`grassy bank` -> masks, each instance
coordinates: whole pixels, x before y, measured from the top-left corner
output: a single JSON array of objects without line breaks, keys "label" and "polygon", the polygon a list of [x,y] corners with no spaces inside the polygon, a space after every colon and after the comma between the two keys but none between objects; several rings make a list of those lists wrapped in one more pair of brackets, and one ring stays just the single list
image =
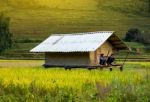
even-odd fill
[{"label": "grassy bank", "polygon": [[125,69],[122,73],[118,70],[120,69],[116,69],[111,72],[107,69],[102,71],[96,70],[91,71],[82,69],[75,69],[70,71],[58,68],[49,69],[45,69],[39,66],[44,62],[42,61],[35,61],[33,60],[29,61],[25,60],[21,61],[11,60],[12,61],[6,60],[1,60],[0,63],[0,101],[6,102],[9,101],[25,102],[23,101],[32,102],[30,101],[37,102],[84,102],[82,101],[91,102],[97,102],[101,101],[106,102],[122,102],[126,101],[131,102],[135,101],[139,102],[147,102],[150,100],[149,96],[150,96],[149,92],[150,90],[149,86],[150,82],[149,72],[150,64],[145,62],[129,62],[125,65]]}]

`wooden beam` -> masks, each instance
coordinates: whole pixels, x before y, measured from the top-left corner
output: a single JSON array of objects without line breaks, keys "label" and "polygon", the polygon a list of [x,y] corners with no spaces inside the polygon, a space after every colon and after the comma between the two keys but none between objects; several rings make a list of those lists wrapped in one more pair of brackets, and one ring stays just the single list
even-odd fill
[{"label": "wooden beam", "polygon": [[120,44],[115,44],[114,47],[118,47],[116,48],[121,47],[126,47],[124,45]]},{"label": "wooden beam", "polygon": [[114,41],[116,42],[110,42],[113,44],[122,44],[122,42],[118,41]]},{"label": "wooden beam", "polygon": [[96,65],[97,63],[97,49],[94,53],[94,61]]}]

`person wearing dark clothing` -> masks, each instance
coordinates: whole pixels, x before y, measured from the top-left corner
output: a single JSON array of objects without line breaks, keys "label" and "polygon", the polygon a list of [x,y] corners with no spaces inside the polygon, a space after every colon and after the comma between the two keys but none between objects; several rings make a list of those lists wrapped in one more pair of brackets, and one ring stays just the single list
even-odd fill
[{"label": "person wearing dark clothing", "polygon": [[115,60],[114,55],[112,54],[108,57],[107,61],[107,65],[112,65],[112,64]]},{"label": "person wearing dark clothing", "polygon": [[100,57],[99,64],[101,65],[105,65],[106,59],[104,56],[104,54],[101,54]]}]

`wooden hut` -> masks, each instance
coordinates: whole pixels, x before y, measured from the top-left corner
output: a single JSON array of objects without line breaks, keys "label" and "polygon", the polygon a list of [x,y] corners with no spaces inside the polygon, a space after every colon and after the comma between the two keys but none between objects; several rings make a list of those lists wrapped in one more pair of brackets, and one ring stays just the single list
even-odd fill
[{"label": "wooden hut", "polygon": [[54,67],[54,66],[58,67],[73,66],[79,66],[77,67],[84,66],[92,66],[99,65],[99,58],[100,54],[105,54],[103,55],[107,56],[113,53],[114,53],[119,50],[128,49],[128,48],[119,38],[113,31],[100,31],[96,32],[79,33],[67,34],[56,34],[52,35],[40,44],[31,50],[31,52],[34,52],[45,53],[45,66]]}]

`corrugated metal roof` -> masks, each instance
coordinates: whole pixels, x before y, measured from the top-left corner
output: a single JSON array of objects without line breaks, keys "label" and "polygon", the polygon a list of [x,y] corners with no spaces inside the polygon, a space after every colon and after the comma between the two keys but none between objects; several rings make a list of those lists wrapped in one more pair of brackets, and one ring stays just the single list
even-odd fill
[{"label": "corrugated metal roof", "polygon": [[93,32],[83,33],[65,34],[53,35],[48,38],[40,44],[31,50],[31,52],[87,52],[94,51],[104,43],[114,32],[112,31],[101,31],[97,32]]}]

